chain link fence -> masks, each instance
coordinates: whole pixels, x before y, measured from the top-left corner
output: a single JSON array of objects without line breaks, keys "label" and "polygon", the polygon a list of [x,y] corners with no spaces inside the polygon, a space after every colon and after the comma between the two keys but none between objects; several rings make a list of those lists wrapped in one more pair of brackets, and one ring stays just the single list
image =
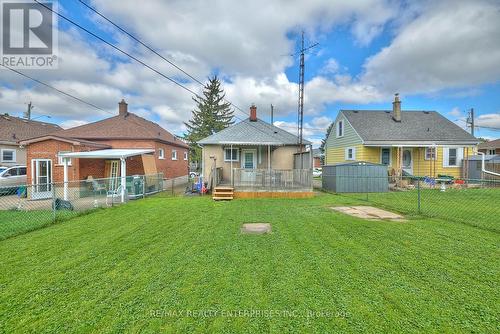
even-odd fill
[{"label": "chain link fence", "polygon": [[76,181],[70,181],[66,183],[56,183],[0,187],[0,240],[43,227],[58,221],[62,221],[99,208],[105,208],[123,204],[131,200],[141,199],[162,192],[167,195],[174,195],[182,191],[188,183],[188,176],[171,179],[164,179],[161,173],[152,175],[143,175],[127,176],[123,186],[120,177],[116,178],[91,179]]},{"label": "chain link fence", "polygon": [[337,177],[337,183],[347,184],[347,187],[343,187],[341,193],[331,189],[326,190],[340,195],[361,200],[371,205],[399,212],[408,215],[415,215],[439,218],[452,222],[457,222],[467,224],[489,230],[500,231],[500,180],[482,179],[456,179],[449,177],[440,177],[436,178],[422,177]]}]

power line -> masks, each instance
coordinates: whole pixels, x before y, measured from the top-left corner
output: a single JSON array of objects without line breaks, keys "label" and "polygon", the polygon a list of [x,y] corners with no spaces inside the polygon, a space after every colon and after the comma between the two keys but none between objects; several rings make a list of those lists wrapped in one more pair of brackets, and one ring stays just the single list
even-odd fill
[{"label": "power line", "polygon": [[[111,43],[77,23],[63,15],[55,11],[51,8],[41,3],[37,0],[33,0],[38,4],[79,28],[113,48],[138,62],[144,66],[165,78],[182,88],[192,93],[195,97],[200,98],[198,94],[152,67]],[[169,63],[177,68],[201,85],[204,86],[202,82],[198,80],[184,70],[156,52],[153,48],[148,46],[137,38],[136,38],[118,25],[106,17],[105,19],[126,34],[143,45],[147,47],[147,49],[153,52]],[[238,106],[225,98],[223,99],[237,110],[246,116],[248,116],[248,114]],[[104,15],[100,14],[96,9],[90,9],[99,15],[104,18]],[[265,134],[265,132],[252,124],[255,129]],[[233,114],[236,119],[243,121],[243,119]],[[85,7],[90,8],[90,5]],[[85,5],[87,4],[81,2]]]},{"label": "power line", "polygon": [[102,18],[128,36],[140,44],[159,57],[186,75],[193,80],[201,85],[204,85],[201,81],[177,65],[173,62],[169,60],[154,49],[140,40],[139,38],[133,35],[101,13],[96,9],[89,5],[85,2],[81,0],[77,0],[87,8]]},{"label": "power line", "polygon": [[[203,87],[204,83],[173,62],[169,60],[158,52],[151,46],[148,45],[138,38],[107,17],[96,9],[90,6],[82,0],[77,0],[81,3],[87,8],[101,17],[125,34],[152,52],[163,60],[167,62],[199,84]],[[223,100],[228,103],[232,106],[238,111],[242,113],[245,117],[248,116],[248,113],[231,101],[225,98]],[[55,13],[61,17],[69,22],[73,23],[62,15],[53,11]],[[235,118],[241,121],[244,120],[234,114]],[[84,31],[90,33],[88,30],[84,29]],[[96,37],[95,33],[90,35]],[[46,7],[47,9],[52,10],[52,9]],[[118,47],[112,46],[116,49]],[[193,94],[197,97],[199,95]],[[36,1],[38,4],[38,0],[33,0]],[[110,45],[107,41],[106,44]],[[181,84],[175,82],[179,85]],[[97,37],[101,40],[101,38]]]},{"label": "power line", "polygon": [[[139,63],[147,68],[178,86],[187,91],[199,99],[200,97],[198,94],[189,88],[180,83],[144,62],[136,57],[116,46],[112,43],[106,40],[95,33],[84,27],[71,19],[56,11],[42,3],[37,0],[32,0],[49,11],[55,14],[59,17],[74,25],[78,28],[84,31],[90,35],[123,54]],[[246,116],[249,115],[239,107],[232,102],[226,99],[223,99]],[[261,132],[265,134],[268,134],[261,129],[250,123],[252,127]],[[244,120],[233,114],[233,116],[241,121]],[[111,19],[107,19],[110,23],[111,23]],[[204,84],[198,81],[196,81],[202,85]],[[119,30],[124,31],[124,29],[122,28]],[[148,49],[153,50],[150,46]],[[177,65],[176,68],[181,69]],[[183,70],[183,72],[188,73]],[[169,61],[169,63],[173,63]]]},{"label": "power line", "polygon": [[19,71],[0,63],[0,67],[1,66],[11,71],[29,79],[42,85],[52,89],[64,95],[80,102],[104,112],[110,113],[110,112],[106,110],[101,108],[94,104],[86,101],[71,94],[65,92],[51,85],[39,80]]},{"label": "power line", "polygon": [[144,66],[178,86],[194,95],[194,96],[199,97],[197,93],[173,79],[152,67],[136,57],[118,47],[96,34],[67,17],[63,15],[37,0],[32,0],[41,6],[48,10],[82,30],[109,46],[123,54],[139,63]]}]

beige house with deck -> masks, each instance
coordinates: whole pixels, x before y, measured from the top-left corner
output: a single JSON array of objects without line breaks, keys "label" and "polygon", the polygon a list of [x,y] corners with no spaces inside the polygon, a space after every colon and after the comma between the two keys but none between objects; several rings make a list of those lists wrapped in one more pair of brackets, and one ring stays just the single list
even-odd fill
[{"label": "beige house with deck", "polygon": [[290,197],[294,195],[299,198],[306,193],[312,193],[311,149],[311,142],[304,140],[302,145],[299,145],[297,136],[257,118],[257,108],[253,105],[250,109],[250,117],[225,129],[197,142],[202,148],[202,176],[208,187],[216,192],[218,187],[224,187],[231,190],[231,197],[238,192],[244,198],[243,192],[248,197],[264,196],[268,197],[270,193],[277,193],[281,196]]}]

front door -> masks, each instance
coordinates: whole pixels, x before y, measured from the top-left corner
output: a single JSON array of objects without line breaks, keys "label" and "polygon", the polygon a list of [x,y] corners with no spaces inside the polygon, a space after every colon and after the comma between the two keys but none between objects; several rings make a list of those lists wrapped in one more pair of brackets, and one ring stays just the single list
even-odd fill
[{"label": "front door", "polygon": [[256,178],[256,172],[255,170],[257,166],[256,155],[256,150],[242,150],[241,168],[243,169],[241,176],[242,180],[240,180],[246,182],[250,183],[254,182]]},{"label": "front door", "polygon": [[32,199],[43,199],[52,197],[52,161],[49,159],[33,159],[32,162],[32,182],[33,186],[32,191]]},{"label": "front door", "polygon": [[404,149],[403,152],[402,167],[405,172],[411,175],[413,175],[413,171],[412,168],[413,164],[412,157],[412,153],[411,149]]},{"label": "front door", "polygon": [[241,168],[248,169],[255,169],[256,167],[256,154],[255,150],[242,150],[243,157],[242,162],[242,164]]}]

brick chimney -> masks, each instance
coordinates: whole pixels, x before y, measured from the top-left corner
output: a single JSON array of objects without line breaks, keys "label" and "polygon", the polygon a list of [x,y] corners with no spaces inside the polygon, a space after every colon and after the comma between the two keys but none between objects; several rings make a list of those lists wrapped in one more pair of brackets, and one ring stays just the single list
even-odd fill
[{"label": "brick chimney", "polygon": [[128,105],[123,98],[120,103],[119,101],[119,115],[122,116],[126,116],[128,113]]},{"label": "brick chimney", "polygon": [[253,103],[252,106],[250,108],[250,121],[255,121],[253,122],[257,121],[257,109],[255,105]]},{"label": "brick chimney", "polygon": [[393,117],[392,115],[393,120],[397,122],[401,122],[401,102],[399,98],[399,93],[397,93],[396,92],[395,97],[393,104]]}]

